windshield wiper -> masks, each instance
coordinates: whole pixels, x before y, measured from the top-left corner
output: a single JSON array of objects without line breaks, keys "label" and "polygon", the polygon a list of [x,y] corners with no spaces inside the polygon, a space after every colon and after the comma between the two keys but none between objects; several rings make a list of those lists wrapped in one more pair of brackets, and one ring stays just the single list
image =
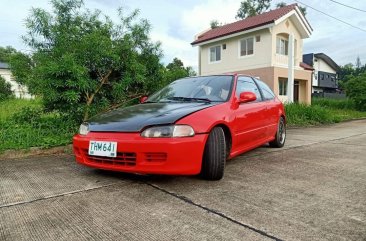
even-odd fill
[{"label": "windshield wiper", "polygon": [[197,98],[185,97],[173,96],[175,97],[170,97],[166,99],[180,101],[202,101],[207,103],[211,103],[211,100],[207,98]]}]

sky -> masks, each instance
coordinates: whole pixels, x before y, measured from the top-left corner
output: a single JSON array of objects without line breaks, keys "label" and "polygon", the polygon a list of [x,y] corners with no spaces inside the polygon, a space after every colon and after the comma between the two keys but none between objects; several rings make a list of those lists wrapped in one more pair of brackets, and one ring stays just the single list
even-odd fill
[{"label": "sky", "polygon": [[[235,16],[242,0],[156,0],[152,1],[146,0],[84,0],[86,7],[90,9],[99,9],[114,20],[118,22],[117,9],[122,6],[127,11],[140,9],[140,17],[148,20],[152,26],[151,35],[152,40],[161,42],[164,55],[162,62],[166,65],[176,57],[182,60],[185,66],[191,66],[196,70],[198,65],[198,48],[190,45],[195,35],[209,28],[210,21],[215,19],[222,23],[230,23],[236,21]],[[314,31],[310,38],[304,40],[304,53],[324,53],[331,57],[337,64],[342,65],[349,63],[355,63],[358,55],[362,64],[366,64],[366,5],[366,1],[338,0],[337,1],[365,11],[359,11],[337,4],[330,0],[301,0],[301,2],[365,30],[361,31],[331,18],[308,7],[306,17]],[[21,51],[29,51],[28,47],[23,43],[21,36],[26,34],[25,19],[29,14],[32,7],[42,8],[51,11],[51,5],[49,0],[30,1],[26,0],[0,0],[1,4],[0,13],[0,46],[12,46]],[[294,0],[272,0],[272,8],[279,2],[294,3]]]}]

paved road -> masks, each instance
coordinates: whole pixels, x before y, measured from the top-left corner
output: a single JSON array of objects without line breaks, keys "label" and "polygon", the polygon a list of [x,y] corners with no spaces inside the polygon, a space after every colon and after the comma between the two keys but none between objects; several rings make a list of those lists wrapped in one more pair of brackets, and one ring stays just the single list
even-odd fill
[{"label": "paved road", "polygon": [[75,163],[71,155],[33,157],[24,159],[0,160],[0,240],[272,240],[366,240],[366,121],[362,120],[323,127],[289,130],[286,147],[282,149],[260,148],[232,160],[227,165],[225,178],[218,182],[210,182],[201,180],[196,177],[167,177],[161,176],[147,177],[95,170],[80,166]]}]

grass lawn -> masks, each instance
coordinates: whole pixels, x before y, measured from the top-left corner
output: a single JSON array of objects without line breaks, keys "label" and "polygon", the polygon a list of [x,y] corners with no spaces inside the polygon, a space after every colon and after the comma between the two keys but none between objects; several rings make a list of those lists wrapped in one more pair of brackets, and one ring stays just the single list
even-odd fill
[{"label": "grass lawn", "polygon": [[287,122],[288,126],[307,126],[325,124],[337,123],[343,121],[361,118],[366,118],[366,112],[361,112],[356,110],[354,104],[351,100],[345,99],[339,100],[314,98],[310,106],[306,105],[293,103],[294,104],[288,104],[284,107],[286,108]]},{"label": "grass lawn", "polygon": [[32,100],[13,99],[0,102],[0,153],[6,150],[11,149],[15,150],[22,149],[28,149],[31,147],[39,147],[46,148],[65,145],[71,143],[72,137],[77,131],[77,125],[55,113],[44,113],[42,110],[42,104],[40,99]]},{"label": "grass lawn", "polygon": [[21,109],[25,107],[36,108],[41,108],[41,99],[37,98],[39,99],[28,100],[20,99],[11,99],[0,102],[0,121],[5,120],[21,110]]}]

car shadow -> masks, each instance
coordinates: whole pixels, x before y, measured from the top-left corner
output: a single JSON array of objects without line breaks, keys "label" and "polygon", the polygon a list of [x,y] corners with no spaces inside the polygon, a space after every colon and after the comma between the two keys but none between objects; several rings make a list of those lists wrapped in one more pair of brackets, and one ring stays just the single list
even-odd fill
[{"label": "car shadow", "polygon": [[146,183],[147,182],[152,182],[156,183],[163,182],[161,183],[171,182],[177,179],[184,178],[192,179],[196,179],[199,180],[199,176],[197,175],[193,176],[175,175],[165,175],[149,174],[127,173],[114,171],[95,169],[97,170],[93,170],[96,175],[100,176],[116,178],[116,179],[129,181]]},{"label": "car shadow", "polygon": [[[190,180],[202,181],[206,182],[207,180],[202,179],[199,175],[169,175],[147,174],[129,173],[99,169],[95,169],[91,171],[93,171],[96,175],[104,177],[113,178],[135,182],[148,183],[146,182],[160,183],[164,183],[173,182],[183,178]],[[238,161],[242,162],[245,161],[245,157],[251,157],[254,155],[261,155],[260,149],[267,149],[272,148],[267,144],[260,147],[244,153],[234,158],[227,161],[225,165],[233,165],[238,164]]]}]

